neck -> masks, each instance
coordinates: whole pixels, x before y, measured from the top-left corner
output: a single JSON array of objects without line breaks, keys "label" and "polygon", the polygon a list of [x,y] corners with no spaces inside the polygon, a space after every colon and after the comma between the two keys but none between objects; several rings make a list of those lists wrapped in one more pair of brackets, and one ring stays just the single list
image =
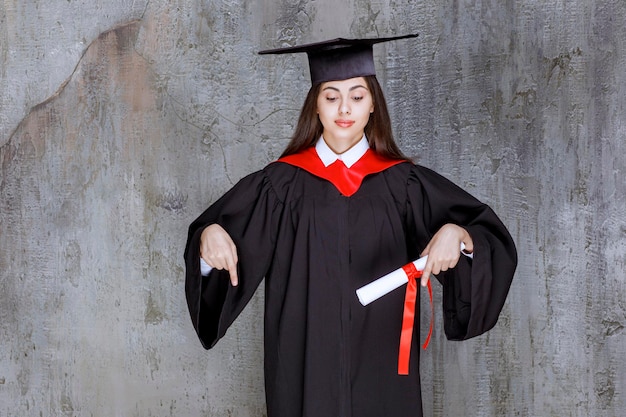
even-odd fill
[{"label": "neck", "polygon": [[330,141],[325,135],[321,135],[328,146],[335,154],[340,155],[351,149],[353,147],[363,138],[363,134],[349,141],[338,141],[330,139]]}]

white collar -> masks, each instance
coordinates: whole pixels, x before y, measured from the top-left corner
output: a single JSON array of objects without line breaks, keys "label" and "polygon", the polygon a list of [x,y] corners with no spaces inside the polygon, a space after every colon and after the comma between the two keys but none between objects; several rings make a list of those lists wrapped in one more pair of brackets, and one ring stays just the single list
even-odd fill
[{"label": "white collar", "polygon": [[354,145],[349,149],[341,154],[336,154],[326,143],[322,135],[318,140],[315,147],[317,153],[323,164],[327,167],[338,159],[343,161],[345,165],[349,168],[354,164],[366,153],[369,148],[369,145],[367,139],[364,134],[361,140]]}]

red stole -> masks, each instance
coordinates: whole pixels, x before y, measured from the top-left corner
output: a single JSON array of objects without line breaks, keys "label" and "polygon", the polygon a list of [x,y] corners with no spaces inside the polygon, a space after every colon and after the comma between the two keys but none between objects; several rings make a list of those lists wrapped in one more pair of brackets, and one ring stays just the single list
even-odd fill
[{"label": "red stole", "polygon": [[283,162],[301,168],[314,175],[330,182],[339,190],[342,195],[349,197],[356,193],[360,187],[364,178],[368,175],[380,172],[388,168],[404,161],[405,160],[395,160],[386,158],[368,149],[364,155],[353,165],[349,168],[339,159],[334,162],[327,167],[323,163],[319,157],[314,147],[310,147],[296,154],[289,155],[279,159],[278,162]]}]

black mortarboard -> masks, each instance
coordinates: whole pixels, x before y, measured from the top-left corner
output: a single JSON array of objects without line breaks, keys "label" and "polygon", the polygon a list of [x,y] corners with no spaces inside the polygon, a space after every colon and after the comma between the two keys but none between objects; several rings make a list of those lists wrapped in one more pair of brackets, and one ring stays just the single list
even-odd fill
[{"label": "black mortarboard", "polygon": [[342,80],[357,77],[375,75],[375,71],[373,55],[373,45],[379,43],[400,39],[417,37],[418,33],[400,36],[381,38],[357,39],[346,39],[342,38],[296,46],[260,51],[259,54],[282,54],[307,52],[312,84],[330,81]]}]

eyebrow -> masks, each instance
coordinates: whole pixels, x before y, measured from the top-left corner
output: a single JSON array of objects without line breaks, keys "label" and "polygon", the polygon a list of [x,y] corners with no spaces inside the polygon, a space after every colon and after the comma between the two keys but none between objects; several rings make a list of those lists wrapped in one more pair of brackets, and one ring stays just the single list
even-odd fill
[{"label": "eyebrow", "polygon": [[[352,91],[359,88],[363,88],[369,91],[364,85],[359,85],[356,85],[349,88],[349,91]],[[338,88],[331,86],[327,86],[321,91],[332,90],[339,92],[340,91]]]}]

